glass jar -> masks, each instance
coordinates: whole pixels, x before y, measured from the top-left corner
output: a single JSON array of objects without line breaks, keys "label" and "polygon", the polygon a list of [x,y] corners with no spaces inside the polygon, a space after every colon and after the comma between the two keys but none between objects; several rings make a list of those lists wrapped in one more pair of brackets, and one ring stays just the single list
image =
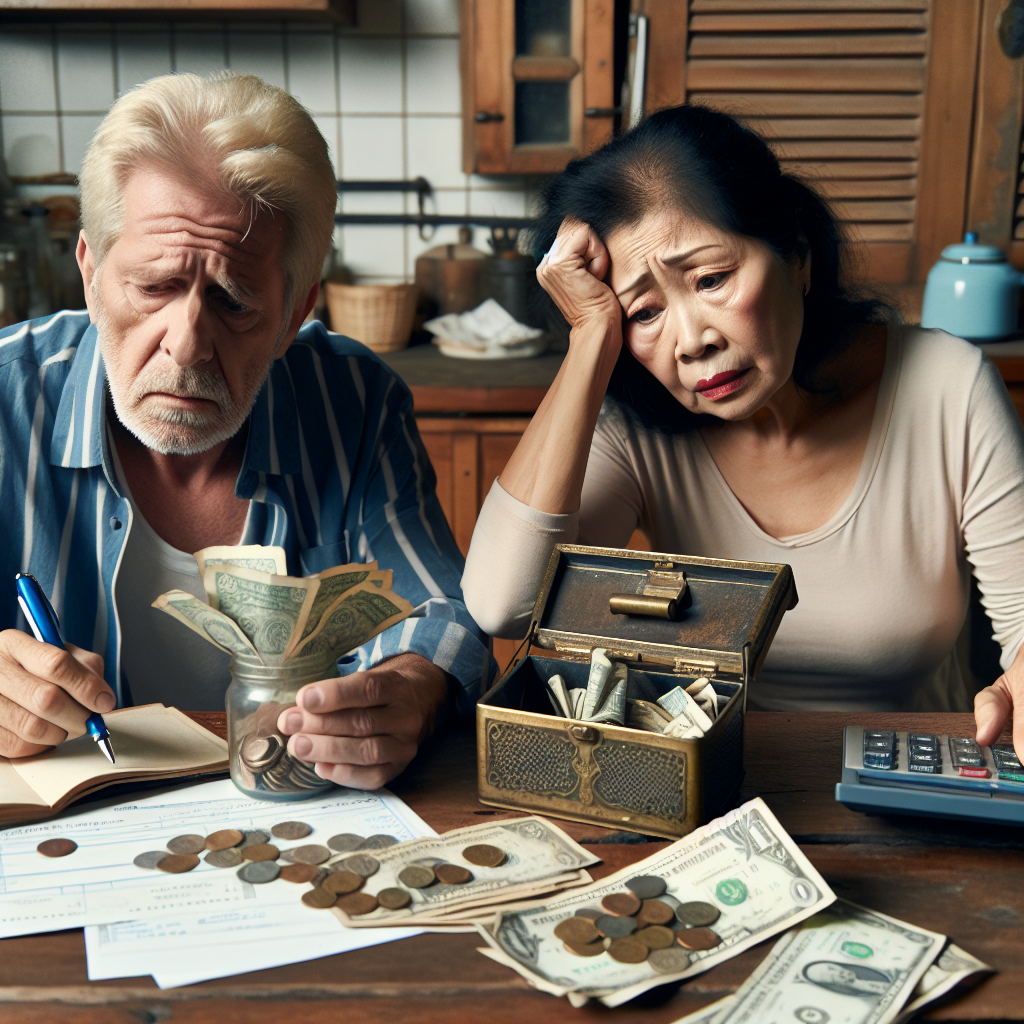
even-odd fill
[{"label": "glass jar", "polygon": [[226,696],[230,775],[236,787],[248,796],[271,801],[298,800],[322,795],[335,788],[335,784],[316,775],[313,764],[296,759],[286,750],[287,740],[278,730],[277,721],[282,711],[295,705],[297,691],[308,683],[339,675],[335,655],[320,653],[279,663],[266,664],[254,655],[231,655],[231,680]]}]

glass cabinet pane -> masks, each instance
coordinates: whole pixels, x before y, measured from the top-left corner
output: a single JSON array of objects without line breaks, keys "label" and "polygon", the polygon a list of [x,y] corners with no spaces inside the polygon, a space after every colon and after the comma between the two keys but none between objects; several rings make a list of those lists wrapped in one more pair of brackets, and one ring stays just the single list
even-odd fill
[{"label": "glass cabinet pane", "polygon": [[571,28],[570,0],[516,0],[516,56],[558,57],[571,55]]},{"label": "glass cabinet pane", "polygon": [[515,83],[515,144],[567,143],[570,137],[569,118],[569,82],[536,82],[528,81]]}]

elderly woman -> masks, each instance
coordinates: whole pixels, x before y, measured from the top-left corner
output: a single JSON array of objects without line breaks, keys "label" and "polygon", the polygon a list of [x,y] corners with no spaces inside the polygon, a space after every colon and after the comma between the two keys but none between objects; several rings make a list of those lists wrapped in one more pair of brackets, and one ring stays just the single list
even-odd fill
[{"label": "elderly woman", "polygon": [[466,604],[482,628],[498,636],[522,637],[553,545],[566,541],[622,548],[639,527],[658,551],[791,564],[801,601],[784,619],[747,705],[762,710],[967,710],[970,704],[953,651],[967,609],[970,572],[975,573],[1002,652],[1004,675],[975,698],[979,743],[992,743],[1016,704],[1016,747],[1024,752],[1024,437],[999,375],[976,347],[941,332],[886,323],[885,306],[856,298],[844,286],[842,237],[828,206],[810,187],[784,173],[762,139],[724,114],[690,106],[658,112],[633,131],[568,168],[545,189],[538,279],[572,328],[563,367],[481,510],[463,581]]}]

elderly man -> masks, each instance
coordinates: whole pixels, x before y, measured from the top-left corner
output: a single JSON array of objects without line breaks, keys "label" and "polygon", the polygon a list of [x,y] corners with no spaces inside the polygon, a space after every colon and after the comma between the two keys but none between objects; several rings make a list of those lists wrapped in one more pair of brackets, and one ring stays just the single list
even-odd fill
[{"label": "elderly man", "polygon": [[378,560],[416,612],[341,662],[342,677],[308,685],[279,721],[292,753],[338,784],[375,789],[406,767],[451,690],[458,703],[470,706],[492,665],[483,638],[464,608],[459,585],[462,561],[434,494],[434,474],[417,433],[407,387],[365,347],[304,321],[312,308],[333,230],[336,186],[326,147],[311,118],[293,98],[253,77],[202,78],[186,75],[157,78],[119,100],[95,133],[80,175],[83,229],[77,250],[89,311],[65,312],[0,331],[0,497],[6,520],[0,540],[0,625],[19,625],[13,574],[31,571],[50,595],[69,642],[67,652],[39,642],[15,627],[0,632],[0,755],[29,755],[82,733],[89,713],[156,700],[194,710],[223,708],[228,657],[149,605],[158,594],[176,588],[204,596],[193,552],[210,545],[259,543],[284,546],[292,574],[309,574],[344,562]]}]

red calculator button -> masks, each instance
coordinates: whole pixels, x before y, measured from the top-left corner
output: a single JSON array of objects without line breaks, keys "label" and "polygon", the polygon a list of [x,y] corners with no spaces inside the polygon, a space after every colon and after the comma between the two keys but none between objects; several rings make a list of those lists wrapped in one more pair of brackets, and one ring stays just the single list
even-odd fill
[{"label": "red calculator button", "polygon": [[990,778],[990,772],[988,768],[965,767],[960,767],[959,770],[960,775],[963,776],[978,778]]}]

